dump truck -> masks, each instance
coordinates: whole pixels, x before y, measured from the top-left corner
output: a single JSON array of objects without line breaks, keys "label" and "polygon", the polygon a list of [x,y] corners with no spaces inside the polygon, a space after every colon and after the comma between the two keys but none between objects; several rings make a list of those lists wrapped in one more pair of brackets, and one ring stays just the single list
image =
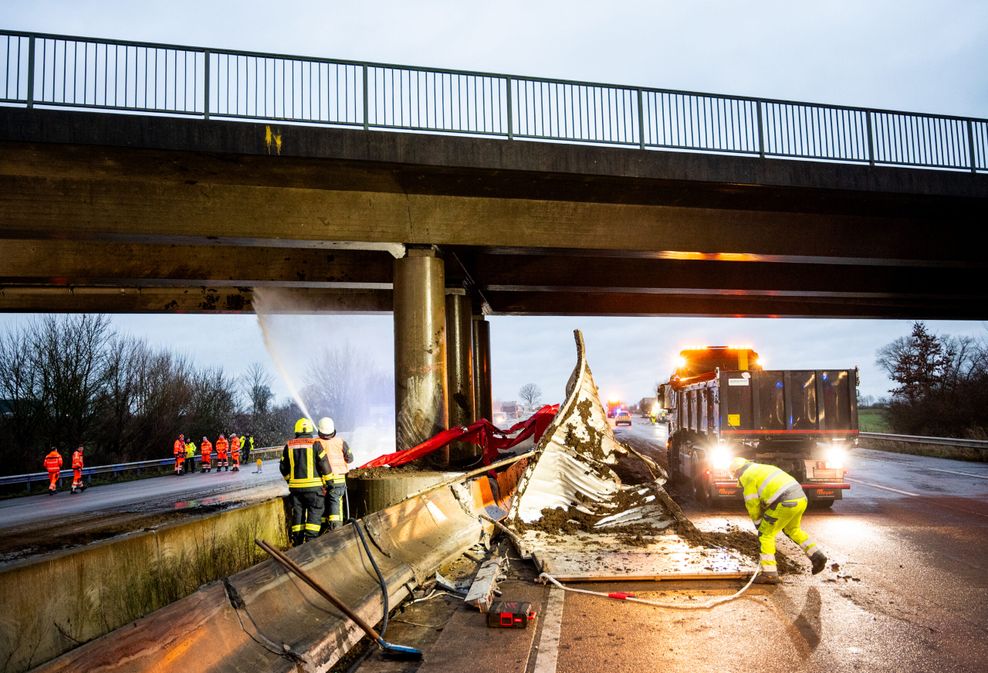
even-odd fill
[{"label": "dump truck", "polygon": [[799,481],[812,504],[828,508],[850,487],[846,479],[847,451],[857,443],[858,415],[856,400],[858,369],[790,370],[765,370],[756,351],[746,347],[717,346],[685,349],[680,354],[676,372],[657,390],[661,406],[669,412],[668,463],[671,476],[689,481],[699,504],[706,505],[740,498],[741,488],[727,471],[731,459],[738,456],[780,467]]}]

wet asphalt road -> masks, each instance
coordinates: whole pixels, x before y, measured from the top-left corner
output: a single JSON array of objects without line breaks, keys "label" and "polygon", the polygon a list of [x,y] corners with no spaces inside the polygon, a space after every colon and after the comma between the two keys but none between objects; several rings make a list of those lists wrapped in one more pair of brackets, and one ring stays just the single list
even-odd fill
[{"label": "wet asphalt road", "polygon": [[71,495],[68,490],[68,480],[62,479],[62,490],[54,496],[45,494],[0,500],[0,538],[13,529],[39,527],[70,521],[74,518],[91,517],[95,514],[130,512],[150,513],[260,501],[287,494],[287,488],[278,470],[277,460],[265,462],[261,474],[255,474],[256,466],[252,464],[245,466],[238,472],[196,473],[179,476],[171,475],[92,487],[81,494]]},{"label": "wet asphalt road", "polygon": [[[805,574],[785,576],[779,587],[755,587],[742,598],[710,610],[683,611],[654,608],[570,593],[564,595],[558,650],[552,670],[569,673],[664,671],[812,671],[981,672],[988,668],[988,465],[857,449],[848,470],[853,489],[829,511],[811,510],[804,518],[804,527],[839,567],[812,577],[800,549],[780,536],[780,550],[803,565]],[[710,595],[727,595],[740,588],[736,582],[683,585],[634,583],[598,585],[601,590],[630,589],[642,597],[695,603]],[[741,505],[705,513],[687,499],[680,499],[686,512],[701,528],[716,527],[730,521],[747,528],[751,525]],[[664,446],[665,427],[637,423],[634,427],[617,429],[618,437],[629,433]]]}]

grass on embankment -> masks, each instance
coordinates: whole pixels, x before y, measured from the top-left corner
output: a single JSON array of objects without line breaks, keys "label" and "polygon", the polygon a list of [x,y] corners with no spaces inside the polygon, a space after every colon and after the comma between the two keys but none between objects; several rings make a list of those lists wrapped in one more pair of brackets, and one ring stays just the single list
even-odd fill
[{"label": "grass on embankment", "polygon": [[[907,454],[979,462],[988,462],[988,452],[975,448],[946,446],[931,444],[908,443],[873,439],[859,439],[860,444],[863,448]],[[861,408],[859,412],[859,428],[861,432],[888,433],[894,432],[889,423],[888,419],[887,410],[880,408]]]}]

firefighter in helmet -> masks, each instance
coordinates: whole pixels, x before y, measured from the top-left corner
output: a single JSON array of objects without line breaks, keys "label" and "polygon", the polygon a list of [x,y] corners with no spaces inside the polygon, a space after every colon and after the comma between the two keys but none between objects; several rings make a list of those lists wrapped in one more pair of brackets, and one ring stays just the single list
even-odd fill
[{"label": "firefighter in helmet", "polygon": [[327,455],[330,466],[331,472],[325,479],[326,492],[324,514],[322,521],[323,525],[323,531],[336,529],[343,524],[343,499],[346,495],[346,475],[348,471],[348,463],[353,462],[354,458],[347,443],[341,438],[336,436],[335,424],[332,418],[324,417],[318,421],[317,429],[319,438],[318,442],[324,449]]},{"label": "firefighter in helmet", "polygon": [[312,421],[307,418],[299,418],[294,427],[294,438],[288,440],[284,447],[280,463],[280,471],[288,483],[292,505],[292,521],[290,531],[292,543],[298,545],[319,535],[326,491],[324,480],[331,470],[325,449],[316,439]]}]

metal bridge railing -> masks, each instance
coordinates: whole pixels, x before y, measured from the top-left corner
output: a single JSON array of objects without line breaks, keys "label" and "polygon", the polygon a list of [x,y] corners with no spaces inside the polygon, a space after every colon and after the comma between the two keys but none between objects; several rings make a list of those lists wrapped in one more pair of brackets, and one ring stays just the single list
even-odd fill
[{"label": "metal bridge railing", "polygon": [[988,120],[596,83],[260,53],[0,30],[0,103],[39,106],[317,124],[621,146],[871,164],[976,171],[988,170]]},{"label": "metal bridge railing", "polygon": [[[173,456],[167,458],[106,465],[92,466],[83,468],[83,478],[101,474],[119,474],[129,472],[141,472],[147,469],[167,467],[172,467],[176,464]],[[0,487],[21,484],[27,484],[30,491],[30,484],[37,482],[49,482],[47,471],[17,475],[6,475],[0,476]],[[282,446],[256,448],[250,455],[251,462],[257,459],[268,460],[280,458]],[[73,469],[67,468],[60,471],[60,478],[71,478],[73,474]],[[201,454],[196,454],[195,458],[197,462],[201,462]]]}]

